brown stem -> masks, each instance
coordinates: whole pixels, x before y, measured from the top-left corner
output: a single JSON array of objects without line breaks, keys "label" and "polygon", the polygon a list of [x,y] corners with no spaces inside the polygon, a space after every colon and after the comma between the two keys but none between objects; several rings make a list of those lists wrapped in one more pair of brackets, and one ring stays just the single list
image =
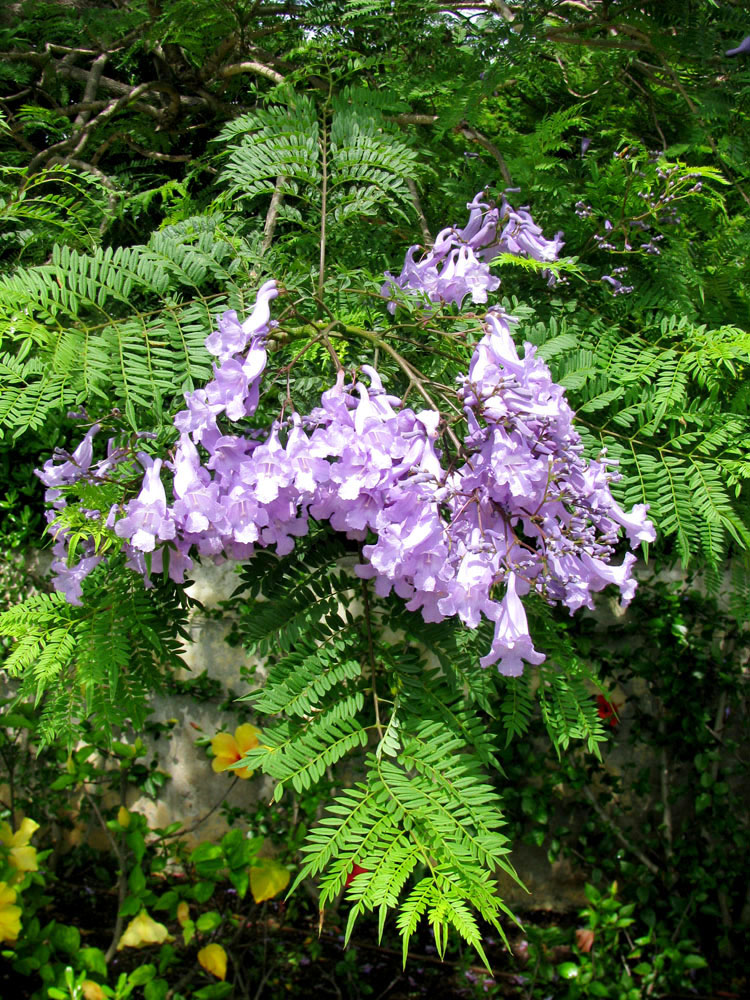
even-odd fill
[{"label": "brown stem", "polygon": [[[419,371],[388,343],[374,333],[358,328],[351,328],[343,327],[357,336],[364,338],[383,350],[393,358],[402,370],[408,377],[430,408],[441,414],[440,407],[436,404],[423,385],[426,379]],[[445,432],[460,453],[462,444],[450,426],[446,426]]]},{"label": "brown stem", "polygon": [[[118,943],[121,937],[124,919],[121,912],[128,890],[127,857],[121,844],[114,838],[103,817],[95,800],[83,785],[83,792],[97,817],[103,830],[113,849],[119,865],[118,878],[118,896],[117,913],[111,942],[105,954],[105,963],[109,963],[116,953]],[[123,774],[121,782],[121,803],[124,804],[124,784],[125,780]]]},{"label": "brown stem", "polygon": [[433,241],[426,218],[424,214],[416,185],[412,178],[407,178],[407,184],[413,204],[419,220],[421,232],[426,245],[432,245]]},{"label": "brown stem", "polygon": [[[104,69],[110,55],[105,52],[98,56],[93,63],[84,91],[83,100],[84,105],[94,101]],[[83,126],[90,117],[90,110],[84,107],[78,114],[74,123],[74,128],[79,128]]]},{"label": "brown stem", "polygon": [[[663,745],[660,752],[660,780],[664,830],[666,843],[665,855],[668,862],[671,862],[673,851],[673,827],[671,807],[669,798],[670,792],[670,779],[669,764],[666,749]],[[664,740],[666,735],[663,717],[659,723],[660,734]]]},{"label": "brown stem", "polygon": [[512,186],[512,179],[506,163],[498,148],[480,132],[470,126],[464,124],[459,127],[461,134],[473,141],[489,152],[495,159],[498,164],[501,174],[507,186]]},{"label": "brown stem", "polygon": [[272,243],[278,217],[280,207],[283,197],[283,186],[285,179],[282,175],[277,177],[274,190],[266,216],[264,227],[264,235],[260,250],[261,256],[265,255]]},{"label": "brown stem", "polygon": [[361,586],[368,644],[368,657],[371,673],[372,692],[376,723],[379,740],[383,740],[383,730],[380,715],[376,684],[377,676],[377,668],[374,649],[371,620],[371,608],[368,590],[367,581],[362,579]]},{"label": "brown stem", "polygon": [[220,799],[201,817],[190,827],[183,828],[175,833],[164,835],[156,840],[155,843],[164,842],[171,839],[189,834],[193,832],[197,829],[222,805],[239,780],[239,776],[235,775],[230,785]]},{"label": "brown stem", "polygon": [[284,83],[285,77],[270,67],[255,61],[244,61],[223,68],[218,72],[217,76],[221,78],[229,78],[236,75],[247,73],[252,73],[266,78],[277,84]]}]

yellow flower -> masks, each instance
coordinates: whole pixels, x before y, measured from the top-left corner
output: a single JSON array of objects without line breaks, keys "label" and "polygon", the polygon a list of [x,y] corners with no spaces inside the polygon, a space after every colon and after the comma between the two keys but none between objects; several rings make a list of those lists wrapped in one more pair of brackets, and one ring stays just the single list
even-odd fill
[{"label": "yellow flower", "polygon": [[[249,724],[243,724],[236,728],[234,736],[228,733],[220,732],[211,740],[211,745],[214,755],[212,762],[212,767],[215,772],[222,772],[241,759],[246,751],[258,745],[258,734],[260,730]],[[250,778],[254,772],[247,767],[235,768],[232,773],[244,779]]]},{"label": "yellow flower", "polygon": [[19,829],[14,834],[8,823],[0,823],[0,840],[9,850],[9,859],[12,865],[20,872],[38,871],[38,866],[36,849],[29,845],[30,838],[39,827],[39,824],[27,817],[23,820]]},{"label": "yellow flower", "polygon": [[225,980],[227,967],[227,953],[221,945],[214,943],[210,943],[198,952],[197,958],[201,966],[207,971],[222,981]]},{"label": "yellow flower", "polygon": [[106,995],[100,985],[94,981],[90,980],[85,980],[82,984],[82,993],[84,1000],[106,1000]]},{"label": "yellow flower", "polygon": [[118,809],[117,820],[120,826],[124,829],[130,826],[131,818],[130,813],[122,804]]},{"label": "yellow flower", "polygon": [[21,907],[14,905],[16,898],[16,890],[8,886],[6,882],[0,880],[0,941],[16,942],[20,932],[21,920]]},{"label": "yellow flower", "polygon": [[156,921],[143,909],[128,925],[121,937],[117,947],[118,951],[126,947],[142,947],[174,940],[164,925]]}]

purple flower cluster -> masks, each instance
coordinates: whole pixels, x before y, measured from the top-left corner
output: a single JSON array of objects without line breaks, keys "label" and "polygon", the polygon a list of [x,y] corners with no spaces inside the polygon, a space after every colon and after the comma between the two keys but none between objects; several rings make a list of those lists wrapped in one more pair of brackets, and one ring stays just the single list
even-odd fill
[{"label": "purple flower cluster", "polygon": [[[93,424],[71,456],[59,449],[36,473],[47,488],[44,501],[49,505],[45,515],[54,541],[53,548],[54,558],[51,567],[55,575],[55,587],[65,594],[70,603],[80,605],[82,582],[102,560],[102,556],[96,554],[93,539],[86,539],[78,546],[79,560],[75,565],[69,565],[70,532],[55,522],[67,505],[64,489],[83,479],[101,483],[124,456],[125,452],[117,447],[113,439],[108,442],[107,457],[93,465],[93,439],[100,430],[100,425]],[[86,511],[91,518],[99,517],[99,511]],[[109,527],[115,522],[113,512]]]},{"label": "purple flower cluster", "polygon": [[[276,421],[264,434],[231,431],[256,410],[266,358],[265,339],[271,327],[270,302],[279,292],[273,280],[261,287],[253,313],[243,324],[233,311],[225,313],[206,345],[218,358],[213,379],[203,388],[185,394],[186,408],[174,417],[180,439],[170,460],[138,454],[145,471],[141,492],[122,512],[112,509],[107,522],[123,541],[133,569],[161,571],[167,552],[169,575],[180,582],[193,557],[248,559],[256,547],[275,545],[279,555],[289,554],[313,517],[362,542],[372,533],[377,540],[362,547],[366,562],[356,568],[359,577],[373,579],[376,592],[385,597],[392,589],[429,622],[455,616],[475,628],[483,615],[495,623],[494,640],[481,665],[499,664],[501,673],[519,675],[525,662],[540,663],[545,657],[533,647],[521,598],[532,591],[573,611],[592,604],[592,594],[614,583],[627,603],[635,591],[632,552],[617,566],[610,564],[623,527],[632,546],[656,537],[642,504],[627,513],[614,501],[609,487],[615,477],[604,457],[588,463],[562,388],[553,382],[548,368],[528,343],[520,359],[509,330],[510,318],[495,309],[486,314],[483,336],[456,391],[468,426],[457,453],[444,454],[439,445],[443,420],[436,410],[415,411],[385,391],[378,373],[368,365],[348,377],[343,370],[312,412]],[[461,302],[466,294],[458,278],[458,263],[471,253],[478,269],[486,266],[474,252],[511,246],[511,234],[497,235],[499,213],[476,199],[468,227],[441,235],[446,250],[437,282],[440,300]],[[69,461],[47,463],[42,473],[53,506],[63,504],[59,488],[91,473],[93,427]],[[86,554],[74,570],[59,562],[57,584],[72,600],[80,599],[80,581],[99,559]],[[512,238],[529,253],[553,253],[529,217]],[[161,478],[164,468],[171,473],[171,504]],[[413,275],[402,287],[426,290]]]},{"label": "purple flower cluster", "polygon": [[[409,247],[401,274],[397,277],[386,271],[387,280],[381,290],[384,297],[392,299],[397,289],[423,293],[430,302],[438,304],[456,303],[460,309],[468,294],[474,304],[487,302],[487,293],[497,290],[501,281],[490,273],[489,262],[504,252],[545,262],[556,260],[563,244],[560,231],[553,240],[547,240],[525,206],[515,211],[504,196],[498,208],[483,200],[486,192],[479,192],[467,206],[470,211],[469,221],[463,229],[448,227],[439,233],[433,246],[416,260],[416,256],[423,248],[417,244]],[[396,301],[391,300],[388,306],[389,312],[395,313]]]},{"label": "purple flower cluster", "polygon": [[[635,209],[630,201],[622,209],[623,214],[617,225],[607,218],[601,224],[602,232],[595,233],[592,237],[597,249],[612,254],[626,255],[641,254],[658,257],[662,252],[659,243],[665,239],[665,234],[652,232],[654,225],[662,227],[679,226],[682,220],[675,203],[690,195],[700,193],[702,189],[700,175],[692,172],[682,173],[680,165],[658,165],[664,155],[660,150],[649,152],[649,164],[656,164],[651,183],[634,193],[641,203]],[[610,274],[602,274],[599,279],[611,288],[614,297],[632,293],[635,286],[624,283],[617,275],[627,272],[626,266],[612,269]],[[646,179],[648,174],[632,161],[640,154],[626,150],[612,154],[615,159],[624,162],[630,161],[628,175]],[[596,213],[592,205],[580,200],[575,205],[575,214],[581,219],[595,219]]]}]

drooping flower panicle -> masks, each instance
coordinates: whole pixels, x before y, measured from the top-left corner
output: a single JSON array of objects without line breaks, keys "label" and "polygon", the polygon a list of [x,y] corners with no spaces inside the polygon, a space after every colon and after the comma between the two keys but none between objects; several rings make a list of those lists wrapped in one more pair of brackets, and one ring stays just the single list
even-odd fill
[{"label": "drooping flower panicle", "polygon": [[409,248],[401,274],[397,277],[386,271],[387,280],[380,290],[385,297],[391,299],[388,306],[390,312],[395,313],[397,302],[393,297],[397,289],[425,296],[429,302],[437,304],[455,303],[460,309],[468,295],[474,304],[487,302],[488,293],[497,290],[501,280],[490,273],[489,262],[501,254],[507,253],[544,262],[556,260],[563,245],[561,232],[552,240],[547,240],[526,207],[515,210],[504,195],[499,206],[493,208],[486,200],[486,192],[482,191],[467,206],[470,212],[469,221],[463,229],[448,227],[439,233],[432,247],[425,251],[418,244]]},{"label": "drooping flower panicle", "polygon": [[[255,413],[266,359],[265,339],[272,325],[269,306],[279,289],[272,280],[261,287],[254,311],[243,324],[233,312],[225,313],[206,344],[219,360],[212,382],[185,395],[186,408],[174,418],[180,437],[172,462],[138,456],[145,470],[142,490],[113,524],[134,569],[160,571],[168,547],[170,576],[180,583],[196,552],[202,557],[248,559],[256,547],[275,545],[279,555],[289,554],[313,517],[362,542],[373,531],[378,539],[362,548],[366,561],[356,569],[382,596],[393,590],[429,622],[455,616],[475,628],[483,615],[495,623],[494,640],[482,662],[513,676],[544,658],[531,641],[522,598],[532,591],[573,611],[592,604],[592,594],[614,583],[627,603],[635,593],[632,552],[617,566],[611,564],[622,528],[632,546],[655,538],[643,504],[626,513],[612,497],[610,486],[617,477],[605,456],[587,462],[566,396],[530,343],[520,357],[510,332],[511,317],[490,308],[466,375],[460,379],[456,394],[468,426],[459,457],[446,464],[439,446],[441,416],[434,410],[415,411],[385,391],[378,373],[369,365],[348,378],[342,370],[313,411],[273,423],[265,437],[232,432],[232,425]],[[469,204],[470,218],[464,230],[444,229],[430,254],[416,265],[411,247],[398,286],[438,302],[483,301],[497,285],[485,263],[500,252],[514,252],[551,262],[561,246],[560,236],[547,241],[526,210],[514,212],[505,200],[496,210],[481,200],[481,193]],[[92,429],[71,460],[41,471],[53,507],[62,503],[58,486],[90,472]],[[89,572],[83,561],[58,576],[71,598],[80,597],[79,573]],[[223,770],[236,747],[215,746],[214,769]],[[171,505],[161,478],[164,468],[171,473]]]}]

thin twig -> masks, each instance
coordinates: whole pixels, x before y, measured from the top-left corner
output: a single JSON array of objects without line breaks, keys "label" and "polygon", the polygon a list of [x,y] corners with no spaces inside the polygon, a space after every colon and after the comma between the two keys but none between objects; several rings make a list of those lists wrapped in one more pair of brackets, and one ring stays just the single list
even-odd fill
[{"label": "thin twig", "polygon": [[380,716],[379,706],[376,683],[377,679],[377,666],[374,651],[374,646],[371,621],[371,607],[366,579],[362,579],[361,586],[363,601],[364,615],[366,626],[368,645],[368,656],[371,673],[371,678],[372,692],[376,723],[379,740],[382,741],[383,737],[383,729]]},{"label": "thin twig", "polygon": [[420,200],[418,191],[416,184],[412,178],[407,178],[407,184],[413,204],[419,220],[421,232],[426,245],[432,245],[433,240]]},{"label": "thin twig", "polygon": [[646,855],[634,844],[628,838],[612,818],[604,811],[588,788],[584,788],[583,791],[584,796],[588,801],[602,821],[608,825],[622,845],[638,858],[651,873],[655,875],[659,875],[659,869],[657,865],[646,857]]},{"label": "thin twig", "polygon": [[189,834],[193,832],[197,829],[222,805],[239,780],[239,776],[235,775],[230,785],[221,798],[199,819],[190,827],[184,828],[173,834],[163,835],[154,842],[158,843],[162,842]]},{"label": "thin twig", "polygon": [[[665,746],[662,746],[660,753],[660,779],[663,814],[663,822],[666,844],[666,848],[665,853],[667,861],[671,861],[673,853],[673,828],[671,807],[669,798],[670,794],[669,777],[669,765]],[[660,724],[660,729],[663,724],[663,720]]]},{"label": "thin twig", "polygon": [[[115,953],[121,936],[124,919],[121,912],[128,891],[127,857],[120,843],[114,838],[103,817],[95,800],[83,785],[83,792],[97,817],[102,828],[113,849],[118,861],[119,868],[118,875],[118,897],[117,912],[112,939],[105,955],[105,963],[109,964]],[[121,802],[123,797],[122,782],[121,783]]]},{"label": "thin twig", "polygon": [[283,187],[285,179],[283,176],[279,175],[276,179],[274,190],[265,219],[264,228],[264,235],[260,250],[261,256],[265,255],[272,243],[278,218],[280,208],[283,197]]},{"label": "thin twig", "polygon": [[495,159],[497,163],[501,174],[505,182],[508,187],[512,186],[512,178],[508,167],[500,151],[489,139],[472,127],[464,124],[460,128],[461,134],[473,141],[488,151]]},{"label": "thin twig", "polygon": [[[422,373],[417,369],[389,344],[375,334],[360,328],[351,328],[341,324],[344,330],[369,341],[383,350],[393,358],[402,370],[409,378],[430,408],[440,414],[442,412],[425,388],[424,384],[426,380]],[[446,425],[445,432],[460,453],[462,449],[462,444],[450,426]]]}]

